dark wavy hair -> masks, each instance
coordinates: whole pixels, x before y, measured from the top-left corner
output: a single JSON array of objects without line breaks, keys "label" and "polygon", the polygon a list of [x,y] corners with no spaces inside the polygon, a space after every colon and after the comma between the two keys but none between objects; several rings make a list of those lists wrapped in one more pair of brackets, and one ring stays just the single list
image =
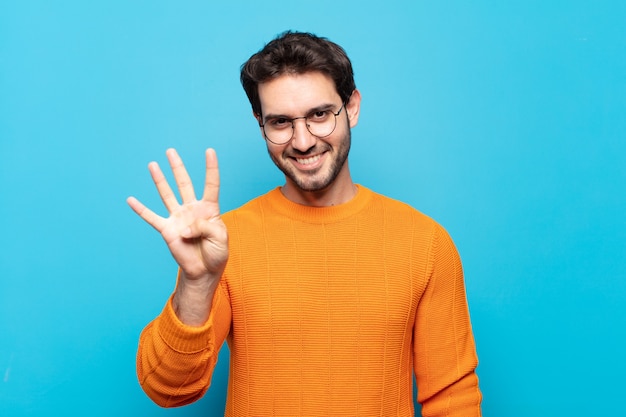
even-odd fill
[{"label": "dark wavy hair", "polygon": [[310,33],[286,31],[265,45],[261,50],[250,57],[241,67],[240,80],[250,102],[254,113],[260,116],[262,112],[258,91],[258,85],[276,78],[286,73],[301,74],[312,72],[320,72],[330,77],[334,82],[337,91],[342,101],[346,104],[355,88],[354,76],[351,62],[343,48],[325,38]]}]

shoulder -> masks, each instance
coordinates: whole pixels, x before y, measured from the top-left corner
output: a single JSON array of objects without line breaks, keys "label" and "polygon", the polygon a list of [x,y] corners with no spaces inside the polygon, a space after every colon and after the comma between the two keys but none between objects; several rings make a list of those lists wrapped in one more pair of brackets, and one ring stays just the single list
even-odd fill
[{"label": "shoulder", "polygon": [[222,214],[222,218],[226,225],[229,226],[239,221],[248,221],[260,218],[260,214],[262,214],[267,203],[269,196],[276,191],[272,190],[264,194],[256,197],[239,207]]},{"label": "shoulder", "polygon": [[364,190],[372,194],[372,205],[384,212],[386,218],[391,220],[395,219],[401,222],[410,219],[412,223],[416,223],[421,225],[424,227],[440,227],[434,219],[412,206],[404,202],[367,189]]},{"label": "shoulder", "polygon": [[446,229],[435,219],[412,206],[404,202],[367,189],[365,189],[372,194],[372,207],[376,211],[383,217],[387,227],[393,228],[407,232],[411,231],[433,243],[439,240],[450,241],[451,243],[451,238]]}]

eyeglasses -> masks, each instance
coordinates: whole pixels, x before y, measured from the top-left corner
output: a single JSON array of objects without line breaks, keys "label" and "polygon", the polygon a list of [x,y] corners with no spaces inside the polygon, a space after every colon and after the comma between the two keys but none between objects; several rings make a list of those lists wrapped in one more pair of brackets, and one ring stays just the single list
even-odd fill
[{"label": "eyeglasses", "polygon": [[307,115],[295,118],[277,117],[266,120],[264,124],[260,124],[266,139],[272,143],[278,145],[282,145],[290,142],[293,137],[295,129],[295,121],[299,119],[305,119],[305,124],[309,132],[314,136],[321,138],[327,137],[333,133],[336,127],[336,119],[345,106],[344,102],[336,113],[331,110],[320,110],[314,111]]}]

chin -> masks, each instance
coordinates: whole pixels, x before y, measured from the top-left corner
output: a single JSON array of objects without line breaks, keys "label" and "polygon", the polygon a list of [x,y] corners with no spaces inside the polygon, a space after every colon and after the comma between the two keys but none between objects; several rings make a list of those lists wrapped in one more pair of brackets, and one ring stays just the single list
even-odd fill
[{"label": "chin", "polygon": [[332,183],[332,181],[317,182],[310,182],[294,181],[292,177],[292,181],[297,188],[303,191],[308,192],[319,192],[324,190],[328,188]]}]

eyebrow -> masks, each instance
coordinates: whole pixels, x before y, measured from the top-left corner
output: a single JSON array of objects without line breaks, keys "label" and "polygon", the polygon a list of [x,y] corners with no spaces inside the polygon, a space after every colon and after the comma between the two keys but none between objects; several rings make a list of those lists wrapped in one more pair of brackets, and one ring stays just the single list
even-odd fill
[{"label": "eyebrow", "polygon": [[[310,109],[305,113],[305,117],[313,113],[320,111],[325,111],[330,110],[337,105],[333,103],[327,103],[314,107]],[[263,120],[264,124],[268,120],[280,118],[284,118],[290,120],[296,117],[303,117],[299,116],[292,117],[288,115],[282,114],[270,114],[263,116]]]}]

